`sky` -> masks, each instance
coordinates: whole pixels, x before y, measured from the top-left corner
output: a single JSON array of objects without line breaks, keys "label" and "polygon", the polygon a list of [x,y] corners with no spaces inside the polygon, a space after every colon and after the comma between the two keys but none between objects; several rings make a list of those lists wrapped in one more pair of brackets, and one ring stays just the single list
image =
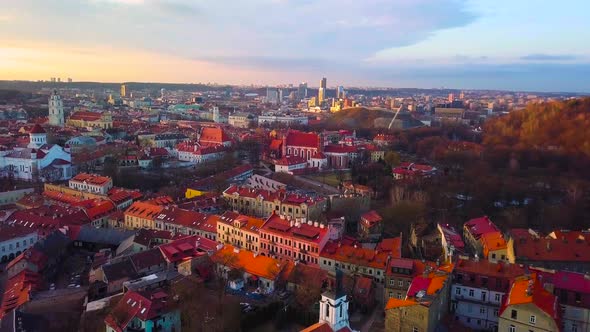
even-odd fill
[{"label": "sky", "polygon": [[515,90],[569,92],[590,92],[590,1],[584,0],[239,0],[1,0],[0,5],[0,79],[46,80],[51,77],[72,78],[76,81],[124,82],[129,81],[156,82],[245,84],[294,84],[304,81],[315,87],[323,76],[327,77],[329,86],[361,86]]}]

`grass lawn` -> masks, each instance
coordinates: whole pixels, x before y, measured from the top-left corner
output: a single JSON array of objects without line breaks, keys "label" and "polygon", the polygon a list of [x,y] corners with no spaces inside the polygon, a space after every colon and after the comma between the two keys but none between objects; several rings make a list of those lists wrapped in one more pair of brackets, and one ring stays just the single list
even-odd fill
[{"label": "grass lawn", "polygon": [[[320,173],[312,175],[308,175],[305,177],[307,177],[314,180],[334,187],[338,187],[340,184],[339,176],[338,173],[332,172],[326,172],[324,173]],[[346,171],[342,172],[343,177],[343,181],[347,181],[351,179],[350,172]]]}]

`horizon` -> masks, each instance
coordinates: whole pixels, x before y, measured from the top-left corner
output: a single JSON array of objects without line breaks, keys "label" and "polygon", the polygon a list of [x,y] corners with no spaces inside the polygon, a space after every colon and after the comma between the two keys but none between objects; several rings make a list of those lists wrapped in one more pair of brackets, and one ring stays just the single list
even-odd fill
[{"label": "horizon", "polygon": [[[583,16],[590,8],[588,2],[577,0],[567,6],[557,2],[470,0],[373,0],[361,3],[335,1],[252,0],[236,3],[221,0],[214,3],[202,3],[186,0],[70,0],[52,1],[24,0],[3,5],[0,23],[0,79],[36,81],[52,77],[71,78],[76,82],[121,82],[126,81],[183,84],[194,82],[223,82],[228,85],[246,85],[270,86],[301,82],[319,82],[320,77],[328,77],[328,86],[434,89],[441,86],[450,89],[544,92],[590,93],[590,47],[584,40],[590,40],[590,23]],[[332,18],[323,15],[329,11],[337,15]]]},{"label": "horizon", "polygon": [[[78,81],[66,82],[68,81],[53,82],[45,80],[18,80],[0,79],[0,83],[23,83],[46,84],[64,85],[89,84],[108,84],[112,85],[133,84],[173,85],[198,85],[207,86],[247,88],[261,89],[266,88],[276,88],[297,89],[297,84],[302,83],[308,83],[307,87],[312,90],[317,89],[320,85],[310,85],[309,82],[287,83],[283,83],[274,85],[268,84],[236,84],[213,82],[168,82],[146,81],[123,81],[119,82],[113,81]],[[583,91],[579,92],[571,91],[545,91],[523,90],[494,89],[486,88],[471,88],[441,87],[414,87],[408,86],[404,87],[382,86],[367,86],[341,85],[346,89],[375,90],[445,90],[466,91],[464,92],[473,91],[477,92],[486,91],[495,92],[518,93],[558,94],[575,95],[581,97],[590,97],[590,91]],[[339,87],[327,85],[327,90],[334,90]],[[293,85],[291,88],[288,87],[289,83]]]}]

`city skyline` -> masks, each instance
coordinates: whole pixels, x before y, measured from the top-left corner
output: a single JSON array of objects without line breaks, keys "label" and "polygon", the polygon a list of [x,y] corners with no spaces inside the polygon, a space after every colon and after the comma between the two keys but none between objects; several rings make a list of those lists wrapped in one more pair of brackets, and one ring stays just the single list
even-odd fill
[{"label": "city skyline", "polygon": [[[26,0],[1,6],[0,28],[0,80],[37,80],[52,77],[72,77],[76,81],[125,82],[133,81],[170,83],[213,82],[232,84],[276,85],[292,82],[316,82],[321,76],[329,77],[333,86],[361,86],[475,89],[499,89],[504,90],[590,92],[590,84],[585,78],[590,72],[590,48],[584,40],[590,39],[590,23],[582,17],[590,6],[584,1],[572,1],[567,5],[546,1],[465,1],[445,0],[345,2],[323,1],[256,0],[237,3],[222,1],[204,4],[191,1],[135,0],[42,1]],[[321,19],[327,10],[333,11],[335,19]],[[259,18],[261,7],[266,14]]]}]

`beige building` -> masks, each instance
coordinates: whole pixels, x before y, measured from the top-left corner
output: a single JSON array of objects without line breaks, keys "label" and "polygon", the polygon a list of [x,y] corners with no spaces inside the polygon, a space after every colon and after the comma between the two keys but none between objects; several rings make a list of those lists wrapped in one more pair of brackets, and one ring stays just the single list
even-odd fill
[{"label": "beige building", "polygon": [[230,244],[238,248],[242,248],[253,252],[258,253],[260,248],[260,229],[263,225],[265,221],[261,219],[244,215],[229,211],[218,217],[217,224],[217,238],[218,242],[223,243]]},{"label": "beige building", "polygon": [[531,276],[527,276],[516,279],[513,283],[509,294],[501,312],[499,318],[498,331],[515,332],[523,331],[528,332],[532,331],[539,332],[560,331],[559,321],[560,307],[557,301],[557,297],[545,290],[540,282],[534,274]]},{"label": "beige building", "polygon": [[385,330],[389,332],[431,332],[435,330],[439,323],[448,313],[449,295],[451,280],[449,276],[453,269],[453,265],[443,265],[433,270],[425,271],[424,275],[414,278],[404,299],[390,298],[385,308]]},{"label": "beige building", "polygon": [[141,228],[156,229],[155,222],[156,218],[164,208],[162,206],[154,205],[149,203],[141,202],[135,202],[124,212],[125,218],[125,228],[130,229],[139,229]]},{"label": "beige building", "polygon": [[326,208],[326,200],[322,197],[314,197],[292,193],[281,190],[274,192],[264,190],[238,186],[233,185],[223,192],[223,196],[232,210],[239,213],[264,218],[268,217],[274,213],[290,217],[294,219],[303,218],[306,220],[316,220]]},{"label": "beige building", "polygon": [[103,113],[84,111],[79,111],[72,114],[68,119],[66,123],[68,126],[80,128],[89,128],[87,127],[95,128],[108,129],[113,127],[113,121],[111,113]]}]

